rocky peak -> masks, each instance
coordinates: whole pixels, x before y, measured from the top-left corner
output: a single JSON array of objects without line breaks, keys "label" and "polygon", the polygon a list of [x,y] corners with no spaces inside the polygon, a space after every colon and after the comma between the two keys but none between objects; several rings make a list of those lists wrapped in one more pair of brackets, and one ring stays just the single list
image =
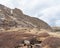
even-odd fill
[{"label": "rocky peak", "polygon": [[15,8],[14,10],[13,8],[13,12],[20,15],[20,14],[24,14],[23,13],[20,9]]}]

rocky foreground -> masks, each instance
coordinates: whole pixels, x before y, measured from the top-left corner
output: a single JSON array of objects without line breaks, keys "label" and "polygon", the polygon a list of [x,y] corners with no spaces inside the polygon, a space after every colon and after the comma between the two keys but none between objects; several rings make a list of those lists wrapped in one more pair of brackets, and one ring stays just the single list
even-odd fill
[{"label": "rocky foreground", "polygon": [[[56,48],[60,47],[60,33],[56,33],[52,32],[54,33],[50,32],[40,31],[39,32],[38,34],[32,33],[25,32],[27,33],[23,32],[25,33],[18,31],[20,32],[16,31],[18,32],[13,31],[15,32],[1,32],[0,35],[0,48]],[[22,31],[23,31],[23,30],[22,29]]]}]

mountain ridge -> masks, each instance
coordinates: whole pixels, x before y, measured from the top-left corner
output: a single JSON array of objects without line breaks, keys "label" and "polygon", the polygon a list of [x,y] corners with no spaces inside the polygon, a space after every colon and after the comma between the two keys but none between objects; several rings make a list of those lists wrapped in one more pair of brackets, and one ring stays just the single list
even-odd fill
[{"label": "mountain ridge", "polygon": [[8,29],[12,27],[17,27],[15,28],[22,27],[35,28],[42,29],[46,29],[52,31],[52,29],[48,24],[41,20],[37,18],[28,16],[29,15],[25,15],[20,9],[14,8],[16,9],[11,9],[5,6],[0,4],[0,28]]}]

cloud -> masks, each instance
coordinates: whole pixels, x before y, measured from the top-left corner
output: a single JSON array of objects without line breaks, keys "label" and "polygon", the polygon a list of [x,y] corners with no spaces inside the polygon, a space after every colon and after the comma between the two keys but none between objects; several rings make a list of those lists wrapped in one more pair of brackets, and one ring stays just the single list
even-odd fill
[{"label": "cloud", "polygon": [[0,4],[2,4],[11,8],[15,8],[16,7],[21,9],[21,11],[22,9],[24,13],[31,16],[39,18],[43,20],[49,24],[49,25],[54,26],[58,25],[60,23],[57,23],[57,21],[60,22],[60,21],[57,20],[60,20],[60,0],[0,0]]},{"label": "cloud", "polygon": [[60,20],[60,6],[53,6],[55,7],[48,8],[40,12],[40,14],[41,14],[43,15],[39,16],[38,17],[48,23],[52,26],[56,26],[55,22],[56,24],[56,20]]}]

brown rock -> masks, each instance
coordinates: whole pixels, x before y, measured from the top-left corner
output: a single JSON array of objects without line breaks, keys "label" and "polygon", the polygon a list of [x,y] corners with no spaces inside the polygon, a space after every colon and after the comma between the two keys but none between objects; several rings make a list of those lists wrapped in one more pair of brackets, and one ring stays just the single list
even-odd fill
[{"label": "brown rock", "polygon": [[37,37],[36,39],[39,41],[44,41],[47,37],[51,36],[47,33],[40,33]]},{"label": "brown rock", "polygon": [[42,48],[60,48],[60,38],[54,37],[48,37],[48,38],[44,40],[41,44]]},{"label": "brown rock", "polygon": [[5,33],[0,33],[0,48],[2,47],[3,48],[14,48],[19,45],[21,44],[25,44],[24,43],[23,41],[28,38],[35,36],[36,35],[26,33],[14,32],[3,32]]}]

